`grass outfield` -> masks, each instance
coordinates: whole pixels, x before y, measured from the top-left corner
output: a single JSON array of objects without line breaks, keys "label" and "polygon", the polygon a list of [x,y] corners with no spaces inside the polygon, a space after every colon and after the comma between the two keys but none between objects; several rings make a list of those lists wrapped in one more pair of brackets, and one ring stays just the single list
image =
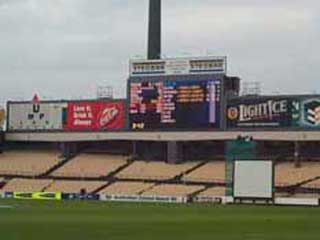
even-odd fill
[{"label": "grass outfield", "polygon": [[14,207],[10,209],[0,208],[0,240],[7,240],[68,240],[120,240],[124,239],[137,240],[165,240],[169,239],[178,240],[195,240],[230,239],[234,240],[241,239],[257,240],[264,239],[290,240],[297,239],[320,239],[320,208],[265,207],[241,206],[180,205],[110,203],[88,202],[54,202],[1,200],[0,205],[8,205]]}]

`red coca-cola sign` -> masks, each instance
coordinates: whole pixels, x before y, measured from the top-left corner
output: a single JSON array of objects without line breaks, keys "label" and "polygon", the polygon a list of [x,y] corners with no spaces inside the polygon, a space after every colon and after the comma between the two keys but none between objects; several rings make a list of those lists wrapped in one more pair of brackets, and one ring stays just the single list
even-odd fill
[{"label": "red coca-cola sign", "polygon": [[125,109],[123,101],[116,101],[108,102],[98,101],[94,102],[90,101],[81,101],[77,102],[69,102],[68,104],[67,119],[65,127],[66,130],[119,130],[124,128],[125,122]]}]

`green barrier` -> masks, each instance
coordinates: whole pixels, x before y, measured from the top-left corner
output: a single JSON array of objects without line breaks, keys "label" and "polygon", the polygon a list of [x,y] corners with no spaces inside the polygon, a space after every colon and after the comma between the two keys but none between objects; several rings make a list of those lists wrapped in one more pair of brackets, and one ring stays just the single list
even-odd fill
[{"label": "green barrier", "polygon": [[62,194],[60,193],[46,193],[42,192],[34,193],[18,192],[14,192],[13,194],[13,198],[16,199],[26,199],[43,200],[61,200],[62,198]]},{"label": "green barrier", "polygon": [[240,140],[227,141],[225,144],[225,157],[226,161],[225,170],[226,192],[226,196],[233,196],[233,179],[234,161],[237,160],[244,160],[255,159],[257,154],[256,155],[257,147],[257,142],[253,141],[247,141],[244,139],[238,139]]}]

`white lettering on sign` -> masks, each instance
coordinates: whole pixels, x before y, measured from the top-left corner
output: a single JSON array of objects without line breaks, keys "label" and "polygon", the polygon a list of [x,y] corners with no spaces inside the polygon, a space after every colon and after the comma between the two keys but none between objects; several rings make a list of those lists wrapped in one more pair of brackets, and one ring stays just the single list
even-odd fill
[{"label": "white lettering on sign", "polygon": [[178,59],[176,60],[170,60],[166,61],[166,74],[170,75],[187,74],[189,73],[190,66],[190,62],[187,60],[182,60],[184,59],[178,60]]},{"label": "white lettering on sign", "polygon": [[74,106],[73,111],[74,125],[77,126],[90,126],[92,123],[93,115],[91,106],[87,105],[85,106]]},{"label": "white lettering on sign", "polygon": [[276,101],[271,100],[264,103],[248,105],[240,105],[239,107],[240,113],[239,117],[239,121],[249,121],[263,119],[268,119],[272,120],[275,116],[278,116],[283,113],[287,113],[288,109],[288,104],[287,100],[277,101]]}]

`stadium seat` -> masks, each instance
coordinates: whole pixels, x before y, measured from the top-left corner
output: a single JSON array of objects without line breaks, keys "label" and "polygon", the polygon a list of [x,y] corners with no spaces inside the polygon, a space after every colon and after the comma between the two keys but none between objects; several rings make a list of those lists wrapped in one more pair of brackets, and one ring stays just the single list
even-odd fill
[{"label": "stadium seat", "polygon": [[223,187],[214,187],[210,188],[204,191],[199,194],[198,195],[198,196],[207,197],[220,197],[225,196],[225,191],[227,190]]},{"label": "stadium seat", "polygon": [[289,186],[297,184],[314,178],[320,176],[320,162],[304,162],[300,168],[296,168],[293,162],[285,162],[285,163],[281,163],[276,165],[275,170],[275,180],[276,186]]},{"label": "stadium seat", "polygon": [[106,182],[92,181],[62,181],[58,180],[51,183],[46,189],[47,192],[54,192],[73,193],[79,193],[84,189],[87,193],[91,193],[106,184]]},{"label": "stadium seat", "polygon": [[204,186],[194,186],[174,184],[160,184],[162,185],[157,185],[152,188],[149,190],[143,193],[143,195],[148,196],[171,196],[182,197],[186,197],[194,193],[203,189],[204,189]]},{"label": "stadium seat", "polygon": [[187,181],[200,182],[207,182],[224,183],[225,181],[225,162],[223,161],[216,161],[214,162],[210,162],[206,164],[195,170],[183,177],[183,180]]},{"label": "stadium seat", "polygon": [[133,182],[116,182],[112,184],[99,192],[102,194],[110,194],[129,195],[136,195],[150,188],[155,185],[153,183]]},{"label": "stadium seat", "polygon": [[306,188],[320,189],[320,179],[319,179],[312,181],[302,185],[300,186]]},{"label": "stadium seat", "polygon": [[21,179],[17,178],[9,181],[1,190],[3,192],[41,192],[48,186],[52,183],[52,180],[34,179]]},{"label": "stadium seat", "polygon": [[15,175],[32,176],[36,176],[44,173],[62,160],[63,159],[59,159],[57,153],[50,151],[36,151],[17,150],[13,151],[7,151],[0,155],[0,175]]},{"label": "stadium seat", "polygon": [[117,155],[95,154],[81,154],[73,159],[57,170],[51,174],[52,176],[63,177],[83,177],[81,178],[90,177],[102,177],[106,176],[120,167],[126,164],[127,162],[124,156]]},{"label": "stadium seat", "polygon": [[149,162],[137,161],[119,173],[117,175],[118,178],[125,179],[151,179],[160,180],[171,179],[177,176],[182,174],[193,167],[197,165],[197,163],[186,163],[177,165],[173,165],[162,162]]}]

